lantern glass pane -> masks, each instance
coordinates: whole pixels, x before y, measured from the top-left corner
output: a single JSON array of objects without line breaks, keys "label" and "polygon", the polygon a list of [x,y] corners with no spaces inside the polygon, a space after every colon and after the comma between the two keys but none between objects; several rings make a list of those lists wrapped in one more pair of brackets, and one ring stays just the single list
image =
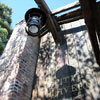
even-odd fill
[{"label": "lantern glass pane", "polygon": [[38,33],[39,30],[37,26],[33,25],[29,27],[29,31],[32,33]]}]

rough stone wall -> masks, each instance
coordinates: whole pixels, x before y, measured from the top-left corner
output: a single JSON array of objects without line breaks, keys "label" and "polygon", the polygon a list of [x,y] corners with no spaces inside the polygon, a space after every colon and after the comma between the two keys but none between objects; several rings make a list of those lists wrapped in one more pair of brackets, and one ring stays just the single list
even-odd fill
[{"label": "rough stone wall", "polygon": [[33,91],[33,95],[32,100],[98,100],[100,99],[99,92],[100,94],[100,90],[98,80],[96,76],[95,68],[99,68],[100,67],[96,64],[94,55],[92,51],[91,43],[90,43],[88,34],[84,20],[79,20],[74,22],[62,25],[61,28],[62,28],[62,32],[59,33],[60,41],[61,45],[57,44],[55,44],[52,37],[50,33],[43,37],[41,39],[40,49],[38,62],[36,71],[36,75],[35,83]]},{"label": "rough stone wall", "polygon": [[[39,50],[39,46],[40,40],[36,37],[32,38],[34,37],[27,36],[27,34],[25,31],[25,22],[23,21],[17,24],[13,33],[2,56],[0,60],[0,100],[30,100],[31,98],[31,93],[33,88],[32,99],[33,100],[99,100],[100,98],[100,83],[99,79],[100,73],[100,69],[98,65],[96,64],[94,54],[93,54],[91,45],[86,27],[84,23],[84,20],[80,20],[70,23],[61,26],[63,32],[59,32],[60,41],[61,45],[57,44],[55,44],[51,34],[49,33],[43,37],[41,38],[40,51]],[[38,65],[37,62],[37,57],[38,59]],[[38,51],[39,53],[39,58],[38,55]]]},{"label": "rough stone wall", "polygon": [[27,36],[27,34],[25,30],[25,26],[26,24],[23,19],[23,21],[22,21],[16,25],[16,26],[8,43],[0,60],[0,100],[30,100],[31,96],[33,82],[34,74],[36,66],[38,56],[39,44],[40,42],[38,37],[34,37]]},{"label": "rough stone wall", "polygon": [[54,58],[55,54],[55,44],[53,40],[52,36],[49,32],[47,35],[42,38],[41,39],[40,51],[39,56],[37,67],[36,72],[36,82],[33,92],[33,99],[31,100],[51,100],[54,95],[55,95],[54,92],[55,91],[54,88],[56,85],[55,79],[56,79],[55,75],[56,69],[55,65],[56,66],[55,56]]}]

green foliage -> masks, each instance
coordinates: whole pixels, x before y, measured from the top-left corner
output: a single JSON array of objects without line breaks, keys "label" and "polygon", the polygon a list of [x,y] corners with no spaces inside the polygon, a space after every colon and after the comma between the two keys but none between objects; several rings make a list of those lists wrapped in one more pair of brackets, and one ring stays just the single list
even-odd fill
[{"label": "green foliage", "polygon": [[12,21],[11,20],[12,9],[7,6],[8,5],[2,4],[0,2],[0,55],[1,55],[3,51],[10,36],[12,32],[12,28],[10,26]]},{"label": "green foliage", "polygon": [[1,55],[4,49],[4,45],[0,40],[0,53]]}]

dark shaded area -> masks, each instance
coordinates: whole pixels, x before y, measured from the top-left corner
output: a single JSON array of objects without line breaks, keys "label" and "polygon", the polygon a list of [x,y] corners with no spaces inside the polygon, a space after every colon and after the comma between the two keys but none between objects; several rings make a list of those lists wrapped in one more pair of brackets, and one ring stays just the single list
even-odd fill
[{"label": "dark shaded area", "polygon": [[82,25],[82,26],[77,27],[66,30],[63,30],[62,33],[63,35],[72,34],[73,31],[73,35],[74,34],[83,30],[87,30],[86,25]]},{"label": "dark shaded area", "polygon": [[[56,77],[59,81],[59,88],[63,89],[61,90],[63,91],[60,91],[58,96],[57,99],[70,98],[74,97],[72,95],[72,78],[71,80],[72,76],[74,77],[75,72],[76,74],[76,69],[74,67],[67,65],[65,65],[61,67],[56,73]],[[78,91],[76,91],[75,95],[76,93],[76,97],[78,95]],[[76,88],[78,87],[74,87]],[[75,82],[74,81],[74,83],[75,83]],[[77,90],[78,90],[79,89],[77,89]]]},{"label": "dark shaded area", "polygon": [[[73,67],[69,65],[65,65],[59,69],[56,73],[56,74],[57,79],[61,79],[61,78],[65,77],[69,76],[68,77],[75,74],[76,73],[76,69]],[[71,73],[70,71],[71,69]]]}]

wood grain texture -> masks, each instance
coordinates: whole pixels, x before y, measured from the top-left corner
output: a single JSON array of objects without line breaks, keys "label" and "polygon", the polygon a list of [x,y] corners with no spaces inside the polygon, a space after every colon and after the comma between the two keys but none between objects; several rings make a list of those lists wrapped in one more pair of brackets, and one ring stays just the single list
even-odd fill
[{"label": "wood grain texture", "polygon": [[79,1],[77,1],[75,2],[70,4],[63,7],[57,9],[53,11],[52,10],[52,14],[57,14],[63,12],[67,10],[69,10],[76,7],[79,7],[80,5]]}]

